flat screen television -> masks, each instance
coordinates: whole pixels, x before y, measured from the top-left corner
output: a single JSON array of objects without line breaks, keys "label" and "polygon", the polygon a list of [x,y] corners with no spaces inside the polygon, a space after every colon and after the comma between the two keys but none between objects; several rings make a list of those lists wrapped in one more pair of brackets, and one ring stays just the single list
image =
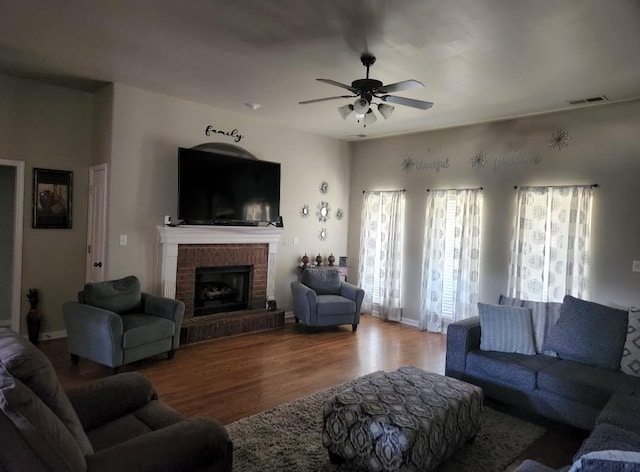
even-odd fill
[{"label": "flat screen television", "polygon": [[228,155],[222,153],[184,148],[179,148],[178,155],[178,217],[184,224],[203,225],[257,225],[264,222],[273,223],[279,221],[281,165],[277,163]]}]

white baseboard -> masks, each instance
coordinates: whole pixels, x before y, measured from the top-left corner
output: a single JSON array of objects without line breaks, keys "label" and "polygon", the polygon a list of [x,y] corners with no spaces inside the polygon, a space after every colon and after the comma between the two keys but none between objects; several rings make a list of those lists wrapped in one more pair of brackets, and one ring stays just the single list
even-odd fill
[{"label": "white baseboard", "polygon": [[66,330],[57,330],[59,331],[55,331],[40,333],[38,339],[41,341],[54,339],[65,338],[67,337],[67,333]]},{"label": "white baseboard", "polygon": [[419,328],[419,322],[416,320],[411,319],[407,318],[401,318],[400,323],[417,328]]}]

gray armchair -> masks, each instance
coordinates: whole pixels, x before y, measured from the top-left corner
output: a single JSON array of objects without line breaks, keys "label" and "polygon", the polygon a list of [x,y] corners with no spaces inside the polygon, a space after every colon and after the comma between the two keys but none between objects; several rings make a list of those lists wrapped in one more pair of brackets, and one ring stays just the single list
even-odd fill
[{"label": "gray armchair", "polygon": [[8,472],[37,472],[56,471],[60,472],[135,471],[209,471],[232,472],[233,445],[223,425],[212,419],[187,419],[161,401],[149,381],[137,372],[124,373],[86,384],[65,392],[60,385],[52,365],[42,352],[17,333],[3,327],[0,331],[0,404],[0,470]]},{"label": "gray armchair", "polygon": [[170,359],[174,357],[175,350],[179,345],[181,327],[184,314],[184,305],[182,301],[152,295],[141,292],[139,280],[134,276],[129,276],[122,279],[85,284],[84,288],[78,295],[78,302],[68,302],[63,305],[63,312],[67,333],[67,341],[72,363],[78,364],[80,356],[110,367],[116,374],[120,366],[161,353],[166,353]]},{"label": "gray armchair", "polygon": [[346,282],[341,281],[339,271],[333,268],[321,269],[304,269],[299,282],[295,281],[291,283],[294,307],[293,311],[296,323],[300,321],[309,326],[329,326],[347,324],[351,324],[354,333],[359,323],[361,306],[364,296],[364,290]]}]

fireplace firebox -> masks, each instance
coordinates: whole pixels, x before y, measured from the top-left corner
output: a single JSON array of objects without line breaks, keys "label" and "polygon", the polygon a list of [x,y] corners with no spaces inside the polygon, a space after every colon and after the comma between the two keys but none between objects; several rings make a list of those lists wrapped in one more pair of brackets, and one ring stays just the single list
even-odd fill
[{"label": "fireplace firebox", "polygon": [[242,266],[197,267],[195,277],[194,306],[194,316],[198,316],[219,313],[223,313],[247,309],[249,305],[249,297],[253,270],[253,266],[244,265]]}]

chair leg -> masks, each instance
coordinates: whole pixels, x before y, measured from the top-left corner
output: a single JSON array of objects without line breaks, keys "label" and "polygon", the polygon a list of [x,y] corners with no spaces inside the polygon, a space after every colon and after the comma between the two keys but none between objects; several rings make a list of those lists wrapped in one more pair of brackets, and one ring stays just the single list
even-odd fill
[{"label": "chair leg", "polygon": [[296,315],[295,320],[295,324],[299,324],[299,320],[300,321],[298,317]]},{"label": "chair leg", "polygon": [[167,352],[167,358],[171,360],[172,359],[174,359],[175,355],[175,350],[173,349]]},{"label": "chair leg", "polygon": [[78,365],[79,363],[79,356],[74,354],[70,354],[71,361],[72,365]]},{"label": "chair leg", "polygon": [[353,323],[352,326],[352,332],[356,332],[357,328],[358,325],[355,323]]}]

